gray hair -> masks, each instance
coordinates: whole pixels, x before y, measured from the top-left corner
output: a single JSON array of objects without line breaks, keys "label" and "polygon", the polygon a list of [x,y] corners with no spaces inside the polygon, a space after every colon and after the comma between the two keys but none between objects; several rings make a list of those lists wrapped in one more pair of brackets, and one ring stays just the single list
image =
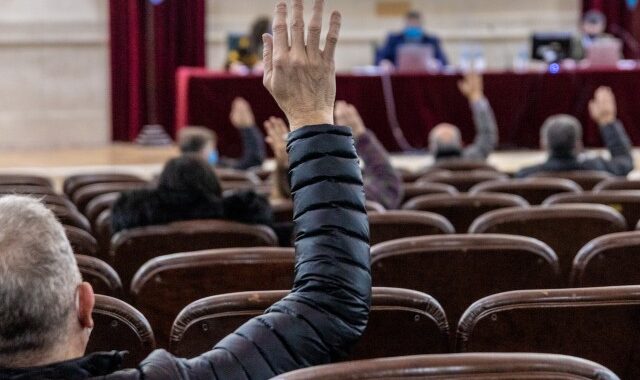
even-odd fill
[{"label": "gray hair", "polygon": [[3,303],[0,307],[0,365],[8,365],[15,359],[46,353],[55,348],[57,344],[64,343],[75,308],[76,290],[81,281],[81,276],[71,247],[64,230],[51,211],[37,200],[32,198],[15,196],[0,197],[0,299]]},{"label": "gray hair", "polygon": [[578,144],[582,139],[582,127],[580,122],[575,117],[568,115],[557,115],[548,118],[543,125],[541,133],[542,137],[542,143],[547,150],[553,155],[560,156],[575,156]]},{"label": "gray hair", "polygon": [[461,151],[463,143],[460,131],[456,126],[446,123],[442,123],[433,128],[429,134],[429,145],[431,153],[437,156],[439,152],[448,151]]}]

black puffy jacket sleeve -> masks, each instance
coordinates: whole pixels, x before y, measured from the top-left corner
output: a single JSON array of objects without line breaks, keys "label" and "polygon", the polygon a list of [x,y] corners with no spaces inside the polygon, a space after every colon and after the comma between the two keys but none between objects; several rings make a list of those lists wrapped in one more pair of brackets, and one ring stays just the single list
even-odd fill
[{"label": "black puffy jacket sleeve", "polygon": [[278,374],[305,367],[329,363],[343,357],[362,334],[367,324],[371,293],[368,219],[365,210],[365,199],[361,174],[350,129],[328,125],[306,127],[290,134],[288,146],[296,228],[296,255],[295,278],[292,292],[282,300],[275,304],[263,315],[251,320],[216,345],[212,351],[194,359],[178,362],[178,370],[183,379],[268,379]]}]

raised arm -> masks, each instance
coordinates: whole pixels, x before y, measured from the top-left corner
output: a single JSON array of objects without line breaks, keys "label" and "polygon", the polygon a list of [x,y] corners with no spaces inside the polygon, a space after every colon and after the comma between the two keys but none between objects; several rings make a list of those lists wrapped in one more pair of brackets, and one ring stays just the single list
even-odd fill
[{"label": "raised arm", "polygon": [[244,98],[237,98],[233,101],[230,119],[235,128],[240,132],[243,149],[241,158],[231,164],[234,169],[243,170],[262,165],[266,156],[264,142],[264,138],[261,132],[257,127],[254,114],[250,105]]},{"label": "raised arm", "polygon": [[634,163],[632,153],[632,145],[622,124],[617,118],[617,106],[615,96],[610,87],[601,87],[596,90],[594,98],[589,104],[589,108],[591,116],[599,125],[602,137],[605,144],[611,155],[611,159],[607,161],[603,160],[604,165],[608,171],[616,175],[625,176],[634,169]]},{"label": "raised arm", "polygon": [[215,346],[214,350],[198,358],[182,363],[183,369],[197,378],[212,374],[214,378],[266,379],[278,374],[304,367],[327,363],[343,357],[363,332],[367,322],[371,292],[368,222],[365,211],[363,185],[350,129],[333,126],[333,105],[335,97],[335,73],[333,58],[341,22],[340,13],[332,14],[329,33],[324,51],[319,49],[320,33],[324,1],[316,0],[306,48],[304,38],[302,0],[295,0],[291,25],[291,49],[288,42],[286,1],[278,2],[273,37],[265,35],[265,84],[287,116],[293,131],[289,136],[288,147],[296,230],[296,253],[295,280],[291,294],[274,305],[262,316],[251,320]]},{"label": "raised arm", "polygon": [[476,133],[473,144],[467,147],[464,152],[464,158],[474,160],[485,160],[495,149],[498,143],[498,131],[497,124],[493,110],[489,102],[484,93],[484,85],[483,78],[480,74],[474,73],[469,73],[465,77],[459,84],[459,88],[461,92],[468,100],[472,111]]},{"label": "raised arm", "polygon": [[402,179],[398,172],[392,166],[388,153],[373,133],[366,128],[357,110],[354,106],[343,101],[337,101],[335,109],[336,124],[348,126],[352,129],[355,140],[356,151],[364,164],[364,176],[365,194],[367,199],[380,203],[388,209],[394,209],[400,206],[404,191]]}]

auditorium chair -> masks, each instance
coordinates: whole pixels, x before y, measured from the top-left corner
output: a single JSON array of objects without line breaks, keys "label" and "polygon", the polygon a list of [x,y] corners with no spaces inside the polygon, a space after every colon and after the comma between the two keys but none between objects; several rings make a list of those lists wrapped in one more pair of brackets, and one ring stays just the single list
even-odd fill
[{"label": "auditorium chair", "polygon": [[246,171],[224,168],[216,168],[215,171],[217,177],[220,182],[239,183],[246,183],[254,185],[259,185],[263,183],[258,176],[254,173],[250,171]]},{"label": "auditorium chair", "polygon": [[561,193],[581,193],[582,189],[574,182],[569,180],[556,178],[526,178],[524,179],[513,179],[505,181],[491,181],[479,184],[473,187],[470,191],[471,194],[486,193],[486,192],[514,194],[520,196],[532,205],[541,205],[548,197]]},{"label": "auditorium chair", "polygon": [[131,283],[131,296],[134,304],[149,320],[154,329],[158,343],[163,347],[167,346],[172,323],[180,311],[192,302],[208,296],[243,291],[290,288],[293,283],[295,256],[293,248],[237,248],[173,254],[157,257],[144,264],[135,275]]},{"label": "auditorium chair", "polygon": [[546,354],[493,353],[489,354],[476,353],[468,354],[432,355],[395,357],[378,360],[370,360],[333,364],[303,369],[277,376],[272,380],[377,380],[381,379],[460,380],[511,380],[515,379],[526,380],[619,380],[616,374],[599,364],[575,357]]},{"label": "auditorium chair", "polygon": [[606,191],[615,190],[640,190],[640,180],[630,180],[623,177],[614,177],[601,182],[594,188],[594,192]]},{"label": "auditorium chair", "polygon": [[577,287],[631,285],[640,285],[640,231],[633,231],[613,234],[602,236],[593,240],[583,247],[574,259],[571,278],[571,285]]},{"label": "auditorium chair", "polygon": [[[406,355],[448,353],[449,330],[445,313],[436,300],[429,295],[412,290],[389,288],[373,288],[371,310],[367,327],[362,337],[350,352],[347,360],[354,360]],[[181,311],[172,326],[170,348],[171,352],[180,357],[191,357],[209,349],[217,342],[234,331],[250,319],[260,315],[270,306],[287,295],[289,291],[259,291],[221,295],[205,298],[191,304]]]},{"label": "auditorium chair", "polygon": [[270,204],[273,212],[273,219],[275,223],[289,223],[293,221],[293,201],[290,199],[280,199],[276,200],[270,200]]},{"label": "auditorium chair", "polygon": [[440,171],[428,174],[420,178],[417,182],[431,182],[447,184],[455,187],[460,192],[467,192],[474,186],[483,182],[498,180],[505,180],[509,177],[505,174],[494,171],[480,170],[473,170],[471,171],[459,171],[455,172],[451,171]]},{"label": "auditorium chair", "polygon": [[414,183],[428,172],[427,170],[412,171],[405,168],[395,168],[396,172],[400,175],[402,179],[405,184],[409,184]]},{"label": "auditorium chair", "polygon": [[13,174],[2,174],[0,177],[0,186],[32,186],[50,188],[54,188],[50,179],[45,177],[31,175]]},{"label": "auditorium chair", "polygon": [[61,224],[76,227],[88,232],[89,234],[92,230],[89,222],[86,217],[79,212],[74,206],[68,207],[52,204],[44,204],[48,209],[52,211]]},{"label": "auditorium chair", "polygon": [[613,178],[615,177],[611,174],[604,171],[588,171],[586,170],[582,171],[555,172],[546,172],[534,173],[530,178],[549,178],[566,179],[574,182],[580,186],[585,191],[590,191],[594,189],[594,187],[603,181]]},{"label": "auditorium chair", "polygon": [[95,294],[105,295],[117,298],[122,298],[123,292],[122,283],[118,275],[113,268],[103,261],[97,258],[83,255],[76,254],[75,257],[84,282],[89,282],[92,286]]},{"label": "auditorium chair", "polygon": [[557,194],[545,200],[544,205],[570,204],[577,203],[602,204],[614,208],[624,216],[630,229],[633,229],[640,219],[640,191],[628,191],[603,191],[596,193],[592,192],[588,192],[577,194]]},{"label": "auditorium chair", "polygon": [[440,215],[428,212],[414,211],[408,211],[403,211],[370,212],[368,216],[370,228],[370,241],[371,245],[377,244],[383,242],[407,237],[411,237],[442,234],[451,234],[455,233],[455,229],[447,219]]},{"label": "auditorium chair", "polygon": [[446,170],[455,172],[460,171],[466,172],[471,171],[498,171],[495,167],[485,162],[477,161],[473,160],[457,159],[444,159],[436,162],[431,168],[433,169]]},{"label": "auditorium chair", "polygon": [[406,210],[425,211],[435,213],[443,216],[450,221],[458,233],[466,233],[474,220],[481,215],[494,210],[510,207],[528,207],[529,205],[527,201],[518,196],[510,194],[488,193],[481,193],[472,195],[467,193],[462,193],[454,195],[444,194],[439,194],[416,197],[404,204],[402,208]]},{"label": "auditorium chair", "polygon": [[80,212],[86,215],[86,207],[89,202],[95,198],[103,194],[124,192],[125,191],[141,189],[149,186],[148,182],[111,182],[107,183],[97,183],[83,186],[75,190],[71,198],[73,203],[74,203]]},{"label": "auditorium chair", "polygon": [[110,263],[112,259],[110,252],[112,233],[112,225],[111,210],[107,209],[100,214],[96,220],[94,230],[94,235],[98,243],[98,257]]},{"label": "auditorium chair", "polygon": [[113,192],[100,195],[94,198],[88,202],[85,208],[85,215],[95,232],[95,227],[97,218],[104,210],[111,209],[113,205],[118,199],[120,196],[120,192]]},{"label": "auditorium chair", "polygon": [[250,169],[248,171],[258,177],[260,181],[264,182],[268,181],[272,174],[273,174],[273,170],[269,170],[261,167],[259,167]]},{"label": "auditorium chair", "polygon": [[404,184],[404,192],[403,203],[404,203],[414,198],[419,196],[439,194],[445,194],[454,195],[459,193],[457,189],[450,185],[440,183],[426,182],[422,182],[418,183]]},{"label": "auditorium chair", "polygon": [[108,296],[96,295],[96,301],[93,313],[94,327],[91,334],[86,351],[87,354],[98,352],[123,351],[128,351],[128,354],[124,357],[123,368],[134,368],[155,349],[155,341],[153,332],[146,318],[136,309],[122,301]]},{"label": "auditorium chair", "polygon": [[516,291],[492,295],[478,301],[467,310],[459,323],[457,333],[457,348],[459,352],[533,352],[572,355],[602,364],[624,379],[640,379],[640,286],[616,287]]},{"label": "auditorium chair", "polygon": [[483,215],[474,221],[470,228],[469,232],[473,234],[491,233],[496,234],[509,234],[533,237],[546,243],[553,249],[559,258],[562,277],[568,284],[571,267],[574,257],[585,244],[597,237],[612,233],[625,231],[627,228],[625,219],[620,213],[608,206],[589,204],[572,204],[574,205],[536,206],[528,208],[510,208],[493,211]]},{"label": "auditorium chair", "polygon": [[73,226],[64,225],[65,232],[74,253],[93,257],[97,257],[98,251],[98,245],[96,240],[91,234],[84,230]]},{"label": "auditorium chair", "polygon": [[219,220],[194,220],[171,223],[166,225],[149,226],[122,231],[112,237],[110,249],[111,263],[122,278],[124,286],[128,288],[131,280],[136,271],[146,262],[156,257],[173,253],[197,251],[207,249],[273,246],[277,245],[278,241],[274,231],[268,227],[259,225],[251,225]]},{"label": "auditorium chair", "polygon": [[371,248],[373,285],[413,289],[432,295],[440,301],[449,319],[449,325],[455,326],[463,312],[475,301],[488,295],[509,290],[555,287],[559,284],[559,265],[557,256],[547,245],[535,239],[517,236],[503,235],[450,235],[446,236],[432,236],[401,239],[376,245]]},{"label": "auditorium chair", "polygon": [[0,194],[5,195],[14,195],[31,196],[38,197],[48,195],[58,195],[55,190],[50,187],[29,185],[0,185]]},{"label": "auditorium chair", "polygon": [[63,192],[70,198],[72,198],[76,190],[85,186],[100,183],[106,183],[117,182],[122,183],[126,182],[133,183],[146,183],[146,181],[137,176],[128,174],[106,173],[94,173],[92,174],[81,174],[68,177],[64,180],[63,187]]}]

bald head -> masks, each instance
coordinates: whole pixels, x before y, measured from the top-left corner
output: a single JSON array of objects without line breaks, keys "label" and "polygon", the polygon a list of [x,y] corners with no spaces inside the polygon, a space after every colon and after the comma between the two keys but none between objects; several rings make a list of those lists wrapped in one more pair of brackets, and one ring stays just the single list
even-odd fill
[{"label": "bald head", "polygon": [[462,151],[462,138],[459,129],[454,125],[446,123],[443,123],[436,126],[429,134],[429,144],[431,153],[437,158],[444,156],[459,156]]},{"label": "bald head", "polygon": [[582,148],[582,128],[581,124],[575,117],[568,115],[557,115],[551,117],[546,120],[542,127],[541,134],[541,144],[544,149],[548,151],[550,155],[558,157],[575,157]]}]

